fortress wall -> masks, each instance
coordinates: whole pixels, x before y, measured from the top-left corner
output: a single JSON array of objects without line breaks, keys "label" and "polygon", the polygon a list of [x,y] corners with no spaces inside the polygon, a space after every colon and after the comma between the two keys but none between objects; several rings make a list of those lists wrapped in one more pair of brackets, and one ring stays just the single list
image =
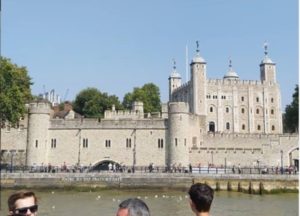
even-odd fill
[{"label": "fortress wall", "polygon": [[[134,152],[134,146],[136,146],[135,166],[148,166],[151,161],[156,165],[164,166],[165,162],[165,148],[166,144],[165,129],[136,129],[138,130],[130,129],[124,129],[116,128],[114,129],[84,129],[50,130],[49,142],[51,142],[51,138],[55,138],[57,141],[57,147],[52,149],[49,143],[48,148],[48,153],[49,163],[60,166],[65,162],[69,165],[74,165],[78,162],[78,158],[80,154],[80,164],[88,166],[90,164],[94,165],[105,160],[110,160],[130,166],[133,166]],[[159,138],[164,140],[164,148],[158,148],[158,140]],[[88,139],[88,148],[83,148],[83,140],[84,138]],[[131,139],[131,148],[126,147],[126,139]],[[106,141],[110,141],[110,147],[106,147]]]},{"label": "fortress wall", "polygon": [[1,163],[6,164],[10,164],[12,158],[14,164],[17,165],[25,164],[26,162],[26,148],[27,132],[27,128],[22,128],[24,129],[18,128],[11,128],[10,131],[6,131],[6,129],[2,129],[1,136],[1,147],[2,159]]},{"label": "fortress wall", "polygon": [[289,153],[297,146],[298,140],[298,136],[296,135],[289,136],[283,135],[256,135],[234,135],[236,134],[220,135],[215,136],[211,135],[204,136],[204,143],[201,147],[190,151],[190,160],[193,165],[197,167],[199,163],[206,165],[211,164],[218,166],[225,165],[225,159],[228,166],[240,164],[242,166],[258,166],[258,162],[260,166],[281,166],[281,149],[283,152],[283,166],[289,166],[290,162]]},{"label": "fortress wall", "polygon": [[[56,166],[60,166],[65,162],[69,165],[74,165],[78,162],[78,158],[79,136],[79,130],[73,129],[71,130],[49,130],[49,138],[47,146],[47,156],[43,158],[45,160],[41,162],[43,162],[45,166],[49,163],[52,165]],[[56,139],[56,148],[51,148],[51,139]]]},{"label": "fortress wall", "polygon": [[121,128],[119,129],[136,128],[157,128],[162,129],[166,128],[166,121],[163,119],[158,118],[160,119],[141,119],[137,120],[127,119],[111,120],[103,119],[97,120],[99,119],[72,119],[68,120],[60,119],[52,119],[50,123],[50,128],[53,129],[75,129],[79,128],[94,129],[114,129]]},{"label": "fortress wall", "polygon": [[26,148],[27,130],[27,128],[22,128],[24,129],[18,128],[10,128],[9,132],[5,127],[4,129],[1,129],[1,150],[9,151],[10,150],[25,150]]}]

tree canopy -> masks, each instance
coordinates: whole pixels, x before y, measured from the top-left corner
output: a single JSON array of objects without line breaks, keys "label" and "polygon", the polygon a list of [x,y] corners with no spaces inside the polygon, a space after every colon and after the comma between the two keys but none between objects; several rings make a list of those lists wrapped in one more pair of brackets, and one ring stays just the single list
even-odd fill
[{"label": "tree canopy", "polygon": [[12,63],[10,59],[4,57],[0,57],[0,108],[1,122],[3,123],[7,121],[12,125],[16,124],[19,120],[24,114],[26,110],[24,105],[29,102],[32,98],[30,86],[32,85],[31,79],[28,74],[26,67],[20,67],[17,65]]},{"label": "tree canopy", "polygon": [[87,88],[81,91],[80,91],[78,95],[77,95],[73,104],[74,110],[80,114],[86,117],[103,117],[104,113],[104,111],[111,108],[113,104],[116,106],[116,109],[122,109],[122,106],[117,96],[113,95],[108,95],[107,93],[103,93],[96,88]]},{"label": "tree canopy", "polygon": [[158,112],[161,110],[160,91],[158,87],[155,84],[151,83],[147,83],[140,88],[138,87],[134,88],[133,91],[128,93],[124,96],[122,104],[123,104],[124,108],[129,109],[131,109],[134,101],[139,101],[143,102],[144,106],[144,111],[145,113],[154,112]]},{"label": "tree canopy", "polygon": [[290,104],[286,106],[284,117],[284,130],[287,132],[298,132],[299,111],[299,95],[298,91],[299,91],[298,85],[296,85],[294,94],[293,95],[293,100]]}]

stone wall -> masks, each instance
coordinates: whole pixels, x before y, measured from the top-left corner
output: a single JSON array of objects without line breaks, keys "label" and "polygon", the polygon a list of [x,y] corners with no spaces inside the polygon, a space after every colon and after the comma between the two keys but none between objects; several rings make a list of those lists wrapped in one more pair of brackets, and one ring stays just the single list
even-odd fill
[{"label": "stone wall", "polygon": [[134,173],[136,174],[114,173],[59,173],[55,174],[43,173],[19,173],[9,174],[1,173],[1,188],[8,188],[16,187],[25,188],[70,188],[83,187],[92,189],[99,188],[153,188],[169,188],[176,189],[183,188],[187,189],[193,184],[199,182],[206,183],[216,190],[221,190],[238,191],[252,193],[260,193],[269,192],[273,190],[285,190],[298,191],[298,176],[278,175],[241,175],[212,175],[180,174],[154,174],[150,173],[144,174]]}]

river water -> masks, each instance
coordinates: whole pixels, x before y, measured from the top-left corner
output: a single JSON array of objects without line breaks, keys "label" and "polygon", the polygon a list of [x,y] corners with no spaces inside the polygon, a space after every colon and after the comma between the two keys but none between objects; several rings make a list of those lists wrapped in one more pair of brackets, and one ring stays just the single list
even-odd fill
[{"label": "river water", "polygon": [[[139,190],[108,190],[93,192],[84,192],[57,190],[43,191],[35,190],[39,200],[39,216],[80,216],[84,215],[95,216],[115,216],[119,203],[123,200],[130,197],[137,197],[142,199],[146,202],[150,209],[152,216],[194,216],[189,206],[187,193],[183,191],[179,191]],[[299,211],[298,198],[298,194],[294,193],[289,194],[263,195],[252,195],[235,192],[216,192],[211,211],[211,216],[251,216],[255,215],[274,216],[297,216]],[[12,190],[5,190],[1,192],[1,208],[0,215],[3,216],[7,214],[7,199]]]}]

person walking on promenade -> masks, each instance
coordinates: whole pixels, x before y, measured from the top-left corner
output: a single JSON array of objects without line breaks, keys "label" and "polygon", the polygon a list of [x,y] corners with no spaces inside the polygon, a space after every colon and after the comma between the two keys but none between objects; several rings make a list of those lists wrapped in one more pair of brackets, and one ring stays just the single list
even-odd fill
[{"label": "person walking on promenade", "polygon": [[27,191],[20,191],[13,193],[8,199],[8,207],[9,211],[8,216],[36,216],[38,210],[37,199],[34,193],[35,192]]},{"label": "person walking on promenade", "polygon": [[192,185],[189,190],[190,201],[190,205],[191,209],[195,214],[197,216],[209,216],[209,213],[210,209],[214,196],[214,192],[212,188],[206,184],[199,183],[195,183],[197,184]]},{"label": "person walking on promenade", "polygon": [[117,212],[116,216],[150,216],[150,212],[148,207],[146,204],[146,203],[139,199],[135,198],[130,198],[125,200],[119,204],[119,208]]}]

